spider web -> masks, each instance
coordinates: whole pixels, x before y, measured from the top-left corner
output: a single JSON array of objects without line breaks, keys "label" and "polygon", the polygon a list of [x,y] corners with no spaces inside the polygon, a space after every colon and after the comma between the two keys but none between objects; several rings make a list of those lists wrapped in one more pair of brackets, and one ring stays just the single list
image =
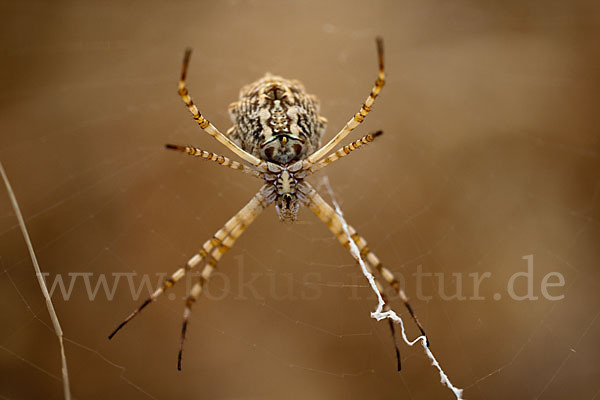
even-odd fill
[{"label": "spider web", "polygon": [[[72,398],[159,399],[204,396],[208,398],[453,398],[422,349],[400,344],[403,371],[396,372],[394,346],[387,324],[370,319],[378,301],[356,263],[309,210],[302,208],[298,224],[281,225],[272,209],[266,210],[223,258],[191,317],[181,374],[175,369],[185,294],[193,280],[182,281],[109,342],[105,336],[146,296],[145,281],[152,287],[183,263],[259,189],[256,181],[236,172],[162,149],[165,142],[188,144],[232,156],[194,125],[175,91],[183,48],[194,47],[189,76],[190,92],[206,116],[224,131],[229,125],[226,108],[242,86],[268,71],[299,80],[320,99],[330,136],[359,108],[376,76],[374,36],[385,37],[388,82],[368,119],[350,138],[382,128],[386,133],[373,144],[327,168],[310,181],[316,186],[325,173],[346,220],[369,242],[369,247],[404,284],[411,303],[427,332],[436,358],[467,399],[540,398],[600,398],[598,358],[598,241],[600,192],[598,126],[599,61],[588,39],[597,37],[598,15],[592,4],[535,2],[495,5],[466,1],[455,3],[434,2],[314,3],[230,1],[204,4],[20,2],[4,6],[0,156],[22,212],[62,329]],[[7,193],[0,197],[0,291],[3,321],[0,331],[0,399],[64,398],[60,345]],[[526,271],[532,255],[534,300],[511,299],[506,284],[517,273]],[[565,286],[549,287],[549,294],[565,298],[551,301],[541,294],[542,279],[549,273],[561,273]],[[410,339],[419,335],[398,298],[392,297],[392,307],[403,317]],[[485,275],[476,300],[471,274]],[[55,284],[58,276],[73,287],[68,297]],[[449,299],[460,281],[466,300]],[[517,279],[515,293],[527,293],[526,279]],[[89,298],[102,276],[108,284]],[[415,272],[429,273],[418,282]]]}]

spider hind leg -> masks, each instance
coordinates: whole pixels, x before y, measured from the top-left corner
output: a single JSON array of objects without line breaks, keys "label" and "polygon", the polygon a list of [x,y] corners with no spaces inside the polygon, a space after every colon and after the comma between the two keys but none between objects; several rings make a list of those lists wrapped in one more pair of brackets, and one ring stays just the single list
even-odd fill
[{"label": "spider hind leg", "polygon": [[[429,347],[429,340],[423,327],[410,304],[408,298],[399,283],[390,270],[383,266],[377,256],[368,248],[366,240],[357,234],[356,230],[352,226],[348,226],[350,237],[344,231],[341,219],[334,209],[318,194],[313,187],[308,194],[308,205],[317,216],[330,230],[346,250],[350,250],[350,239],[354,242],[359,249],[361,258],[365,261],[365,265],[368,271],[373,275],[374,268],[384,279],[399,295],[403,303],[425,340]],[[392,322],[391,328],[396,351],[398,370],[401,368],[400,355],[394,327]],[[389,303],[387,298],[383,292],[378,280],[376,280],[376,285],[387,307]]]},{"label": "spider hind leg", "polygon": [[181,362],[184,342],[192,306],[200,294],[205,283],[215,269],[221,257],[228,251],[243,232],[270,203],[263,194],[267,192],[264,185],[262,189],[211,238],[204,243],[200,251],[189,260],[185,265],[173,273],[171,277],[123,321],[118,326],[108,337],[110,339],[147,306],[154,301],[168,289],[173,286],[190,270],[198,265],[201,261],[207,260],[198,282],[192,288],[186,300],[181,335],[180,349],[178,355],[178,369],[181,370]]}]

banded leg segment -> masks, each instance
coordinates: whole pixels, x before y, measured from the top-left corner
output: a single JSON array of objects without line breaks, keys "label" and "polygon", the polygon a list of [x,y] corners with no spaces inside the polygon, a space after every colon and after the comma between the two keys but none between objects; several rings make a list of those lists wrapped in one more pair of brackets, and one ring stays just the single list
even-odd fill
[{"label": "banded leg segment", "polygon": [[183,317],[180,346],[178,357],[178,363],[177,368],[181,371],[182,355],[184,342],[192,306],[200,295],[206,283],[217,266],[220,259],[232,246],[250,224],[257,218],[267,205],[259,192],[251,202],[234,217],[237,221],[232,223],[233,227],[223,239],[218,239],[216,234],[212,241],[205,243],[203,249],[208,255],[208,260],[197,283],[195,283],[187,297]]},{"label": "banded leg segment", "polygon": [[374,86],[365,102],[361,108],[331,140],[325,145],[307,158],[308,162],[315,163],[325,156],[330,151],[354,129],[360,124],[371,110],[373,104],[376,98],[379,94],[385,83],[385,77],[383,51],[383,40],[378,37],[376,41],[377,45],[379,70],[378,76],[375,82]]},{"label": "banded leg segment", "polygon": [[339,149],[334,153],[310,167],[310,172],[313,173],[340,159],[348,155],[353,151],[358,149],[367,144],[371,142],[384,133],[381,131],[377,131],[377,132],[363,136],[362,138],[357,140],[346,146],[344,146]]},{"label": "banded leg segment", "polygon": [[208,152],[192,146],[183,146],[171,144],[166,144],[167,149],[178,151],[207,160],[215,162],[219,164],[233,169],[238,170],[262,179],[262,175],[259,171],[242,164],[227,157],[219,155],[215,153]]},{"label": "banded leg segment", "polygon": [[[386,281],[399,295],[408,312],[420,331],[421,335],[425,336],[428,346],[429,341],[425,332],[422,326],[410,304],[408,298],[399,283],[390,270],[383,266],[378,258],[368,247],[366,240],[357,234],[356,230],[352,226],[348,226],[348,228],[351,238],[356,244],[360,252],[360,256],[373,268],[377,270]],[[329,229],[346,249],[350,250],[350,245],[349,240],[344,230],[339,216],[335,211],[313,188],[308,195],[310,208]],[[384,300],[387,305],[387,299]]]},{"label": "banded leg segment", "polygon": [[205,242],[199,252],[189,259],[185,265],[177,270],[155,291],[141,305],[125,318],[109,336],[110,339],[149,304],[154,301],[159,297],[168,289],[174,285],[192,269],[208,257],[208,261],[207,268],[213,262],[216,266],[216,262],[211,254],[215,248],[219,248],[230,243],[232,246],[233,242],[227,237],[233,235],[236,228],[248,218],[248,215],[254,215],[257,209],[263,210],[267,204],[260,191],[236,214],[220,229],[215,233],[213,237]]},{"label": "banded leg segment", "polygon": [[194,118],[203,130],[212,136],[232,151],[241,158],[253,165],[258,166],[262,161],[256,157],[245,151],[218,130],[215,126],[202,116],[190,96],[185,83],[187,72],[187,70],[191,56],[191,49],[187,49],[185,53],[184,58],[181,75],[179,83],[178,92],[181,97]]}]

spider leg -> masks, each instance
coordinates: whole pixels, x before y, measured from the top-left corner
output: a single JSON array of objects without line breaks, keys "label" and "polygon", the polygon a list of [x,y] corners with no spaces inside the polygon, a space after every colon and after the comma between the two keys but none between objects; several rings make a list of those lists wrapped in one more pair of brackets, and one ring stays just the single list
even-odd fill
[{"label": "spider leg", "polygon": [[380,38],[376,38],[378,55],[379,72],[373,88],[365,102],[358,113],[356,113],[336,135],[325,145],[308,157],[307,160],[312,163],[316,163],[330,151],[355,128],[360,124],[371,110],[371,108],[375,100],[385,83],[385,77],[383,53],[383,40]]},{"label": "spider leg", "polygon": [[192,156],[196,156],[206,160],[213,161],[219,164],[233,169],[238,170],[259,178],[262,178],[263,175],[257,170],[230,159],[228,157],[205,151],[195,147],[189,146],[183,146],[171,144],[166,144],[167,149],[180,151],[188,154]]},{"label": "spider leg", "polygon": [[[348,226],[349,231],[351,238],[356,244],[360,252],[360,256],[366,261],[367,269],[371,272],[373,267],[378,272],[398,294],[421,333],[426,339],[428,347],[429,345],[429,340],[421,324],[413,310],[405,293],[399,283],[390,270],[383,266],[381,262],[369,248],[365,239],[357,234],[356,230],[352,226]],[[344,230],[339,216],[331,206],[318,194],[314,188],[311,188],[308,196],[308,205],[311,209],[330,230],[335,235],[338,240],[346,249],[350,250],[350,244],[347,236]],[[395,342],[397,355],[398,367],[400,370],[400,361],[397,343]],[[383,299],[387,306],[388,301],[384,296],[383,292],[380,290]],[[393,336],[395,331],[391,324]]]},{"label": "spider leg", "polygon": [[[149,304],[154,301],[168,289],[177,283],[189,271],[194,268],[212,252],[215,248],[234,243],[228,237],[233,233],[240,223],[244,223],[248,217],[254,215],[259,210],[261,210],[269,204],[264,195],[265,191],[265,185],[237,214],[228,220],[226,224],[213,235],[213,237],[205,242],[199,252],[189,259],[185,265],[174,272],[169,279],[166,280],[163,285],[153,292],[149,298],[144,301],[141,305],[125,318],[109,336],[110,339]],[[210,255],[208,263],[205,269],[213,262],[214,257]]]},{"label": "spider leg", "polygon": [[346,146],[341,147],[334,153],[330,155],[326,158],[312,165],[308,164],[309,166],[310,173],[313,173],[342,158],[348,155],[353,151],[358,149],[364,145],[370,143],[378,137],[384,133],[381,131],[377,131],[376,133],[368,134]]},{"label": "spider leg", "polygon": [[191,55],[191,49],[187,49],[184,56],[181,75],[179,83],[178,92],[184,102],[194,118],[203,130],[212,136],[232,151],[241,158],[253,165],[258,166],[262,161],[256,157],[245,151],[223,134],[211,123],[201,115],[189,94],[185,82],[187,70]]},{"label": "spider leg", "polygon": [[186,300],[181,333],[180,347],[178,355],[178,370],[181,370],[183,347],[192,306],[200,295],[204,286],[217,266],[219,261],[224,254],[230,249],[245,230],[260,214],[268,204],[263,200],[255,196],[250,203],[235,216],[237,223],[234,228],[230,230],[228,235],[222,241],[212,243],[212,249],[203,248],[209,254],[207,262],[199,278],[198,282],[194,284]]}]

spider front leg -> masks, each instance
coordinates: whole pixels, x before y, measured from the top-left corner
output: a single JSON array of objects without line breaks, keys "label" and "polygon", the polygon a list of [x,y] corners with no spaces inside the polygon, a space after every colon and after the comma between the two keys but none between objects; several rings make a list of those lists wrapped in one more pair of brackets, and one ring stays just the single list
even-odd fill
[{"label": "spider front leg", "polygon": [[[429,345],[429,340],[421,324],[413,310],[404,291],[397,280],[389,269],[385,268],[375,254],[368,248],[366,240],[357,234],[356,230],[352,226],[348,226],[349,231],[351,238],[355,243],[360,251],[360,255],[366,262],[367,269],[372,275],[372,268],[378,271],[386,281],[399,295],[403,303],[420,331],[421,335],[425,337],[428,347]],[[309,207],[330,230],[335,235],[338,240],[346,249],[350,250],[350,243],[342,224],[340,217],[330,205],[318,194],[314,188],[312,188],[307,196]],[[377,287],[381,294],[383,299],[387,307],[388,301],[377,282]],[[395,343],[399,371],[401,366],[397,343]],[[395,339],[393,322],[390,326]]]},{"label": "spider front leg", "polygon": [[384,57],[383,46],[383,41],[380,37],[376,39],[377,46],[379,73],[374,85],[368,97],[362,107],[328,143],[312,154],[306,159],[311,163],[315,163],[325,156],[330,151],[354,129],[362,122],[370,111],[373,104],[376,98],[379,94],[385,83]]},{"label": "spider front leg", "polygon": [[123,321],[117,327],[109,336],[110,339],[149,304],[154,301],[168,289],[173,286],[192,269],[205,259],[206,264],[197,283],[193,287],[188,296],[184,313],[184,319],[182,327],[182,335],[180,348],[178,356],[178,369],[181,370],[181,359],[184,340],[192,305],[200,294],[204,285],[216,267],[221,257],[233,246],[235,242],[244,231],[260,214],[270,203],[266,184],[251,200],[220,229],[215,234],[212,238],[206,241],[198,253],[189,259],[187,263],[172,274],[171,277]]},{"label": "spider front leg", "polygon": [[187,49],[185,53],[178,89],[179,94],[194,118],[203,130],[212,136],[240,157],[251,164],[257,166],[263,162],[260,159],[245,151],[216,128],[212,123],[202,116],[189,94],[185,81],[186,80],[187,70],[191,56],[191,49]]}]

